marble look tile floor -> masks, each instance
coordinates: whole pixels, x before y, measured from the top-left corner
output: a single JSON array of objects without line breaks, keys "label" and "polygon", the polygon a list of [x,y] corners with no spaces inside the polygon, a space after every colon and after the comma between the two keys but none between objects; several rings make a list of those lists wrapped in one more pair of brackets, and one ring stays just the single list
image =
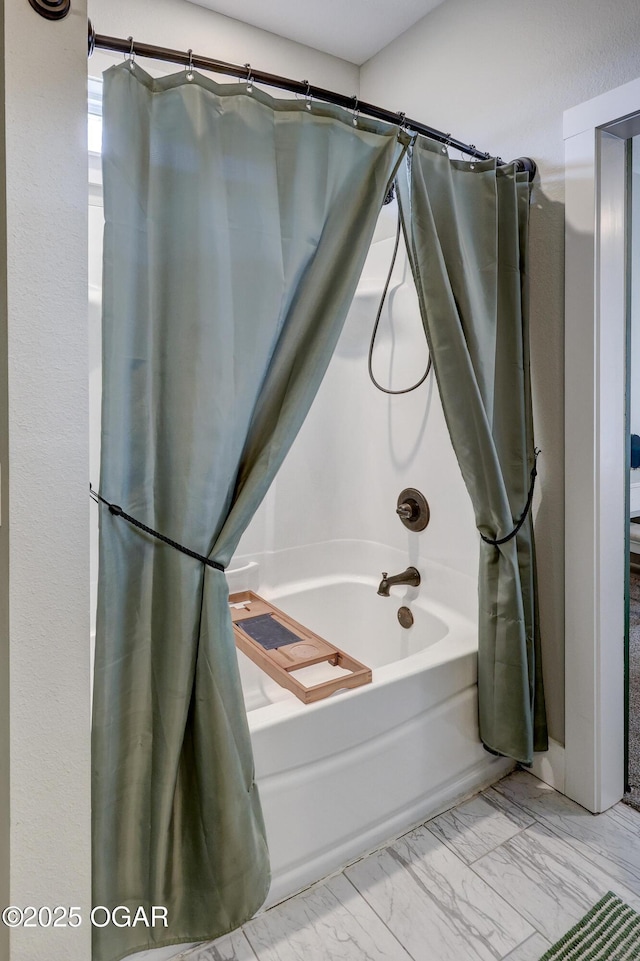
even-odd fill
[{"label": "marble look tile floor", "polygon": [[610,889],[640,912],[640,812],[619,804],[596,817],[525,771],[516,771],[501,782],[348,866],[341,874],[335,875],[259,915],[233,934],[179,955],[174,961],[536,961]]}]

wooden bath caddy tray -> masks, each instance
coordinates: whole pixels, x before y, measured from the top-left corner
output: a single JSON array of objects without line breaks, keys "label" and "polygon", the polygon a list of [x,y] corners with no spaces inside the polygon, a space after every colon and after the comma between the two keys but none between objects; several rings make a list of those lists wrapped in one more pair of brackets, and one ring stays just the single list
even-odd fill
[{"label": "wooden bath caddy tray", "polygon": [[[292,692],[306,704],[326,697],[343,688],[352,688],[371,682],[372,674],[370,669],[300,624],[270,603],[251,591],[244,591],[230,595],[229,602],[237,647],[279,684]],[[313,673],[304,670],[323,663],[341,669],[339,676],[306,686],[296,675],[299,671],[302,675]]]}]

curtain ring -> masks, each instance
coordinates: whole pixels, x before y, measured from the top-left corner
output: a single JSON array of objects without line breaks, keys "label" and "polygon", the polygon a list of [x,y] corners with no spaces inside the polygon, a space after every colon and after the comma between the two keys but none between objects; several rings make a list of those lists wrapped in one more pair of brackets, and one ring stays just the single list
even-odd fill
[{"label": "curtain ring", "polygon": [[352,123],[354,127],[358,127],[358,121],[360,110],[359,112],[358,102],[359,104],[358,98],[355,94],[353,97],[354,102]]},{"label": "curtain ring", "polygon": [[308,80],[302,80],[306,85],[305,99],[305,103],[306,109],[310,111],[312,108],[312,101],[311,88]]},{"label": "curtain ring", "polygon": [[128,56],[128,62],[130,70],[134,71],[135,67],[135,61],[134,40],[132,36],[130,36],[127,38],[130,43],[130,48]]},{"label": "curtain ring", "polygon": [[248,94],[252,94],[253,84],[253,78],[252,69],[250,63],[246,63],[245,67],[247,71],[246,84],[246,90]]},{"label": "curtain ring", "polygon": [[188,53],[189,59],[187,69],[186,79],[190,82],[194,80],[193,65],[193,52],[191,48],[189,48]]}]

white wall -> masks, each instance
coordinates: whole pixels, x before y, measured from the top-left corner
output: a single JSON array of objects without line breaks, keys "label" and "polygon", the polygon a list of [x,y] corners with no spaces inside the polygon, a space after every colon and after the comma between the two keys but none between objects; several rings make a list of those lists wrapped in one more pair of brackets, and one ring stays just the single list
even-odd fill
[{"label": "white wall", "polygon": [[[356,66],[308,47],[236,21],[182,0],[88,0],[89,15],[97,33],[126,38],[130,35],[143,42],[184,50],[193,49],[195,53],[237,64],[251,63],[258,69],[299,79],[308,79],[311,84],[357,93],[359,74]],[[120,57],[96,51],[89,63],[89,74],[95,76]],[[164,63],[155,65],[164,73],[173,72],[176,68]],[[150,61],[144,61],[143,67],[150,71]]]},{"label": "white wall", "polygon": [[361,97],[407,113],[508,160],[521,155],[533,156],[540,168],[532,198],[530,255],[532,367],[536,442],[542,450],[535,506],[545,683],[551,736],[564,741],[563,370],[564,215],[562,114],[565,109],[640,75],[640,17],[637,0],[617,0],[603,5],[599,0],[541,0],[529,5],[496,0],[448,0],[365,65],[361,73]]},{"label": "white wall", "polygon": [[0,284],[0,453],[2,470],[0,600],[2,612],[0,726],[1,809],[0,819],[0,899],[3,904],[80,906],[85,920],[79,928],[0,928],[0,955],[4,961],[47,961],[54,956],[74,961],[90,958],[90,796],[88,619],[88,458],[86,288],[86,12],[83,0],[73,0],[73,12],[64,22],[52,23],[38,17],[28,4],[5,0],[1,8],[4,21],[1,86],[6,126],[0,154],[0,191],[7,205],[0,211],[0,242],[3,280]]},{"label": "white wall", "polygon": [[[10,832],[10,717],[11,713],[9,680],[10,672],[9,617],[9,547],[8,526],[6,522],[2,523],[2,513],[8,503],[8,462],[9,458],[8,439],[9,417],[8,413],[7,268],[6,190],[0,189],[0,469],[0,757],[0,905],[9,904],[11,891],[10,862],[11,837]],[[0,73],[0,184],[6,184],[6,164],[4,90],[4,78]],[[0,926],[0,958],[6,959],[9,955],[10,932],[8,928]],[[0,49],[4,50],[4,6],[0,4]]]}]

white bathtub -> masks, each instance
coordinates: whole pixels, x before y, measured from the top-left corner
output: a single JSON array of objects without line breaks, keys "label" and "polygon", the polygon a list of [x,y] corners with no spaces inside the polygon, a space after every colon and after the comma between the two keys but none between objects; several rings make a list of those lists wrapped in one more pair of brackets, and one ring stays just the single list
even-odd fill
[{"label": "white bathtub", "polygon": [[[373,683],[306,706],[260,670],[244,654],[238,654],[274,876],[267,904],[273,904],[456,802],[461,797],[497,780],[513,767],[513,762],[491,757],[477,739],[476,639],[476,580],[379,544],[342,541],[234,560],[233,567],[254,564],[229,576],[231,591],[251,587],[305,625],[373,668]],[[420,588],[392,588],[389,598],[376,595],[381,569],[397,574],[409,564],[417,566],[423,578]],[[404,603],[413,611],[414,625],[406,631],[397,621],[397,610]]]}]

